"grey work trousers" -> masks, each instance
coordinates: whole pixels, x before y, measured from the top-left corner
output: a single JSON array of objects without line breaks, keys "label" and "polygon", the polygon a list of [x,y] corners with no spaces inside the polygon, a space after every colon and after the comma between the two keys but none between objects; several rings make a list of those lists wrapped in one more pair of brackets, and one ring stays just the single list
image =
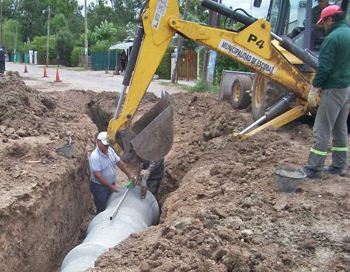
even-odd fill
[{"label": "grey work trousers", "polygon": [[350,91],[350,86],[346,88],[328,89],[322,90],[321,98],[313,130],[314,142],[310,152],[307,167],[315,171],[321,171],[324,165],[328,149],[329,140],[331,135],[333,136],[332,145],[332,165],[338,168],[345,169],[347,164],[348,137],[347,126],[347,119],[349,111]]}]

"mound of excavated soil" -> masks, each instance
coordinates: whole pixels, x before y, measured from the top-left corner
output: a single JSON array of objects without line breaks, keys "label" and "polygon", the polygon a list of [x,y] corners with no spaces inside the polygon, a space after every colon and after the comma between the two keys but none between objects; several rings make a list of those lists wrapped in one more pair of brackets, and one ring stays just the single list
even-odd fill
[{"label": "mound of excavated soil", "polygon": [[[86,92],[73,91],[68,94],[64,93],[41,93],[26,86],[16,73],[8,73],[7,76],[0,77],[0,238],[1,248],[0,253],[1,271],[7,272],[14,271],[35,271],[42,272],[51,271],[58,261],[69,248],[78,235],[82,224],[91,212],[91,200],[88,188],[87,160],[87,152],[93,148],[95,136],[97,129],[86,112],[92,95]],[[55,150],[68,143],[70,134],[75,145],[74,158],[67,159]]]},{"label": "mound of excavated soil", "polygon": [[[306,124],[294,123],[280,130],[266,130],[245,141],[232,141],[231,132],[245,127],[252,121],[249,113],[236,111],[226,102],[218,101],[214,95],[181,93],[173,96],[175,107],[175,136],[173,148],[167,156],[165,175],[158,196],[162,209],[160,224],[133,235],[98,259],[94,271],[112,272],[117,271],[256,271],[349,271],[350,263],[349,176],[341,177],[326,175],[320,180],[304,180],[295,194],[286,194],[276,189],[273,171],[279,165],[302,167],[306,161],[312,140],[311,130]],[[0,240],[1,245],[0,260],[4,271],[53,271],[54,263],[60,262],[79,232],[85,216],[91,214],[91,201],[88,186],[87,155],[94,145],[94,137],[98,130],[92,120],[98,125],[100,130],[105,129],[115,107],[117,94],[80,91],[41,93],[26,87],[15,73],[5,77],[0,77]],[[56,148],[66,144],[71,133],[76,146],[74,158],[68,159],[56,152]],[[139,110],[139,115],[151,107],[157,99],[149,93],[143,100]]]},{"label": "mound of excavated soil", "polygon": [[192,271],[349,271],[350,263],[349,197],[348,190],[350,186],[348,177],[342,178],[327,175],[319,181],[305,180],[295,194],[285,194],[276,189],[273,173],[274,167],[285,164],[301,168],[306,161],[312,138],[311,129],[305,125],[295,123],[277,131],[267,130],[245,141],[232,141],[230,134],[233,129],[240,130],[252,121],[248,114],[236,111],[227,103],[217,100],[216,96],[185,94],[174,94],[175,108],[175,141],[172,149],[166,158],[166,176],[161,186],[160,193],[162,208],[161,223],[143,232],[133,235],[115,248],[98,259],[96,269],[88,270],[109,272],[114,271]]}]

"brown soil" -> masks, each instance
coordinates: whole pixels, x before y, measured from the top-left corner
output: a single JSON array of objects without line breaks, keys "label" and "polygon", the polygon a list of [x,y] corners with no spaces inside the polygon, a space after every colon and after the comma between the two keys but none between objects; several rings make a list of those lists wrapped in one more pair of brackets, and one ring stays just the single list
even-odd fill
[{"label": "brown soil", "polygon": [[[306,125],[294,123],[282,129],[265,131],[245,141],[233,141],[230,135],[233,130],[240,130],[251,122],[250,114],[233,110],[229,103],[220,101],[214,95],[181,93],[173,95],[175,106],[175,136],[173,148],[166,158],[166,172],[158,196],[162,209],[160,224],[133,235],[98,259],[95,268],[88,271],[257,271],[350,271],[349,177],[338,177],[326,175],[319,181],[304,180],[295,194],[282,193],[276,189],[273,170],[277,165],[304,166],[312,140],[312,130]],[[87,155],[93,148],[97,131],[105,128],[114,108],[117,95],[112,93],[97,93],[75,90],[64,92],[42,93],[26,87],[16,74],[0,77],[0,234],[2,271],[53,271],[76,242],[87,218],[91,218],[92,208],[88,184]],[[75,146],[74,158],[69,159],[56,152],[57,148],[65,144],[72,133]],[[139,108],[139,115],[146,111],[157,99],[148,93]]]}]

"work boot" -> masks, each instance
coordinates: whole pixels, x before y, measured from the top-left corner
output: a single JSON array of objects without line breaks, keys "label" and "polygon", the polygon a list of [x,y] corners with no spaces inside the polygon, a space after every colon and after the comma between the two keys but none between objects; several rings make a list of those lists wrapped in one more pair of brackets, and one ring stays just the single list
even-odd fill
[{"label": "work boot", "polygon": [[346,169],[342,168],[339,168],[332,165],[328,166],[326,166],[322,169],[326,172],[333,175],[345,176],[346,174]]},{"label": "work boot", "polygon": [[314,179],[318,179],[322,178],[322,176],[321,171],[316,171],[307,167],[304,167],[301,171],[306,174],[307,178]]}]

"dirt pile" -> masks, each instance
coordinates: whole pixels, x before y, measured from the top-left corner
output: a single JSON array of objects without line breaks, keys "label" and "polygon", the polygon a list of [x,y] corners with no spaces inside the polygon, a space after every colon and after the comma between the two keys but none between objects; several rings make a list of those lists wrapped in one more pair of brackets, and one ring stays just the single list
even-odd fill
[{"label": "dirt pile", "polygon": [[[67,97],[65,93],[40,93],[25,86],[16,73],[9,73],[4,77],[0,77],[0,196],[0,241],[1,245],[0,258],[2,265],[2,271],[51,271],[55,264],[69,248],[79,233],[81,225],[85,218],[91,211],[91,201],[88,189],[88,179],[86,159],[88,150],[93,149],[94,135],[98,131],[86,112],[87,106],[92,97],[86,92],[72,91]],[[74,158],[67,159],[55,150],[68,142],[70,135],[72,135],[75,146]]]},{"label": "dirt pile", "polygon": [[245,141],[233,141],[229,133],[234,129],[240,130],[251,122],[249,114],[238,112],[232,109],[230,105],[218,100],[212,95],[175,94],[174,98],[175,104],[175,139],[173,148],[166,158],[166,176],[160,188],[160,202],[162,206],[161,224],[134,235],[98,259],[95,269],[89,271],[245,271],[349,271],[350,263],[350,249],[347,243],[350,239],[349,222],[349,196],[347,192],[350,187],[348,177],[344,178],[325,175],[323,179],[318,181],[304,180],[296,194],[283,194],[276,189],[273,171],[275,166],[285,164],[297,167],[302,167],[307,158],[311,139],[311,129],[305,125],[296,123],[278,131],[269,130]]}]

